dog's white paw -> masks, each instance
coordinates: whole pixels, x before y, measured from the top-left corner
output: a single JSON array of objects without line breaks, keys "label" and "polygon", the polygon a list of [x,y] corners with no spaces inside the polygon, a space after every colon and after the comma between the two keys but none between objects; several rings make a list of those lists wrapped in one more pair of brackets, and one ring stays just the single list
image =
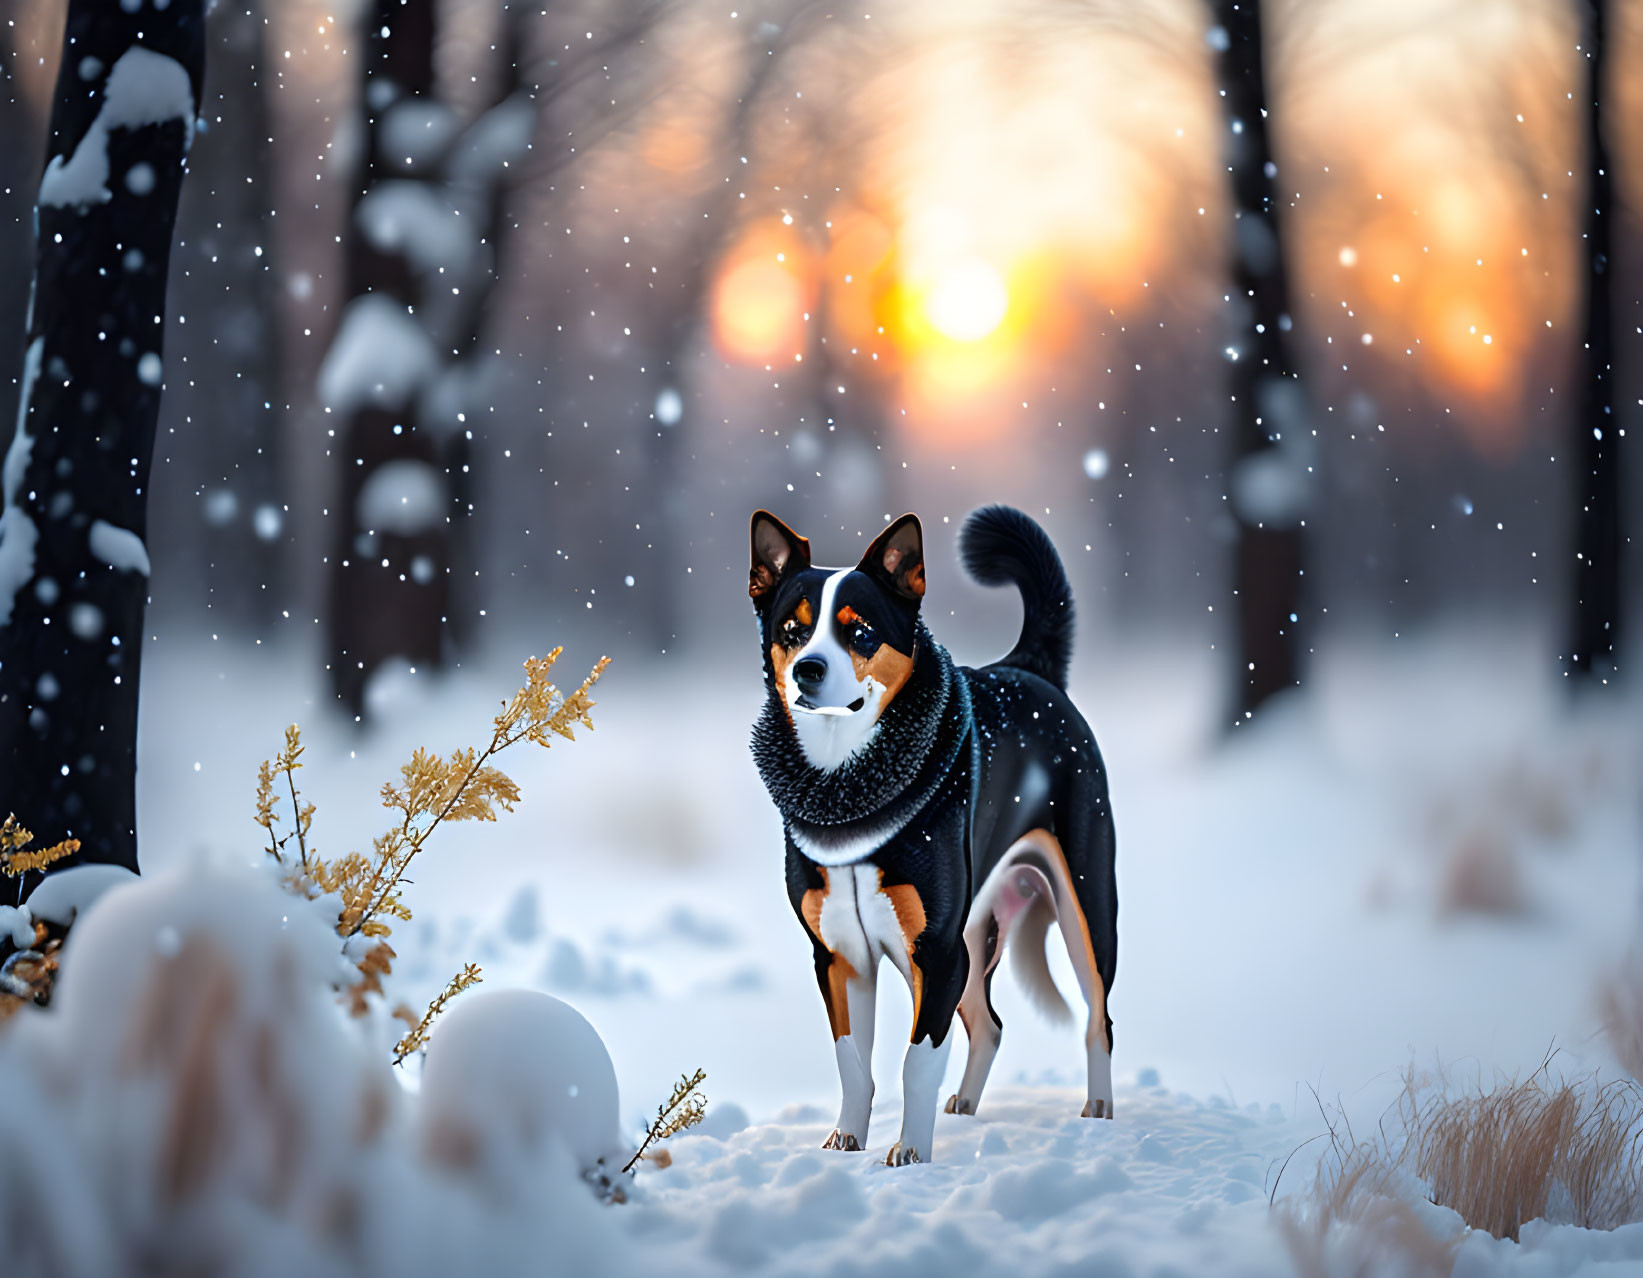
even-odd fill
[{"label": "dog's white paw", "polygon": [[955,1094],[948,1098],[945,1107],[945,1112],[950,1114],[971,1115],[975,1114],[975,1102]]},{"label": "dog's white paw", "polygon": [[899,1140],[890,1150],[887,1155],[885,1161],[886,1166],[897,1167],[920,1163],[923,1161],[917,1149],[904,1146]]},{"label": "dog's white paw", "polygon": [[1093,1101],[1087,1101],[1081,1113],[1081,1117],[1088,1118],[1099,1118],[1112,1119],[1114,1115],[1113,1101],[1098,1099]]},{"label": "dog's white paw", "polygon": [[862,1149],[856,1137],[847,1133],[841,1133],[835,1129],[821,1147],[825,1149],[852,1152],[858,1152]]}]

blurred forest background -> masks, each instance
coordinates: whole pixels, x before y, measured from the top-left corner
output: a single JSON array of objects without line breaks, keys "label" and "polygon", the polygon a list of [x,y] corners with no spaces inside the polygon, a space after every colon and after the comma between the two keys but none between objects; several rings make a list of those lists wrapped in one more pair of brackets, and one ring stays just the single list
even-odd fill
[{"label": "blurred forest background", "polygon": [[[1235,430],[1229,387],[1248,317],[1233,303],[1234,189],[1227,180],[1223,6],[1175,0],[913,0],[880,8],[780,0],[441,0],[226,0],[212,8],[205,95],[178,222],[150,522],[153,631],[165,637],[310,648],[356,708],[366,695],[333,658],[340,628],[352,653],[465,662],[525,630],[646,663],[756,659],[745,596],[747,514],[766,505],[815,542],[820,562],[850,562],[890,516],[916,509],[928,529],[937,637],[1007,641],[1016,607],[959,582],[951,535],[970,507],[1005,499],[1039,516],[1068,558],[1087,641],[1232,654]],[[1569,0],[1265,0],[1266,131],[1290,296],[1283,326],[1303,401],[1289,415],[1305,578],[1295,606],[1305,649],[1370,638],[1391,644],[1458,621],[1513,632],[1542,647],[1553,678],[1569,652],[1578,482],[1588,164],[1581,5]],[[15,415],[36,195],[62,30],[62,0],[6,0],[0,109],[0,420]],[[1613,1],[1606,38],[1615,415],[1635,433],[1643,384],[1643,3]],[[412,96],[382,113],[364,85],[371,56]],[[364,296],[403,301],[422,333],[385,332],[408,313],[372,317]],[[361,382],[348,325],[366,348],[399,352]]]}]

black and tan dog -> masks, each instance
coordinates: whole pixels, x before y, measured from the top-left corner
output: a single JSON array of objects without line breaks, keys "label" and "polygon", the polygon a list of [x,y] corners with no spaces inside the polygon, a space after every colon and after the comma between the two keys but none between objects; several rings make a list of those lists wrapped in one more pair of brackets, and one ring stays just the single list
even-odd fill
[{"label": "black and tan dog", "polygon": [[874,1088],[871,1073],[876,971],[887,956],[910,985],[914,1006],[912,1039],[903,1064],[903,1128],[886,1161],[894,1165],[930,1159],[937,1101],[955,1010],[966,1026],[970,1052],[960,1090],[946,1102],[948,1113],[974,1113],[1000,1040],[1002,1024],[989,999],[992,975],[1008,941],[1027,992],[1048,1011],[1066,1013],[1046,964],[1045,933],[1057,922],[1088,1006],[1086,1116],[1112,1117],[1110,992],[1116,961],[1115,839],[1104,767],[1089,727],[1065,693],[1074,625],[1070,587],[1054,546],[1039,525],[1018,510],[995,506],[972,513],[960,536],[960,552],[969,574],[983,584],[1016,584],[1024,601],[1023,633],[1010,655],[982,669],[957,668],[920,620],[926,568],[919,520],[903,515],[877,537],[855,570],[814,568],[808,542],[764,510],[752,516],[750,592],[762,628],[767,704],[752,738],[755,761],[785,823],[788,894],[813,943],[816,972],[834,1037],[843,1095],[838,1125],[825,1147],[851,1150],[865,1147]]}]

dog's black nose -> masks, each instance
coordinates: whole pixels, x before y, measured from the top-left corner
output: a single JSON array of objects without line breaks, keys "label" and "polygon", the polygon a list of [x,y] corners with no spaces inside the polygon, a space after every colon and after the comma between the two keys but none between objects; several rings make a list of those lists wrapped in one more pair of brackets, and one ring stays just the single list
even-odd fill
[{"label": "dog's black nose", "polygon": [[824,658],[812,655],[801,659],[794,666],[793,671],[795,680],[801,692],[807,695],[817,692],[827,675],[827,665]]}]

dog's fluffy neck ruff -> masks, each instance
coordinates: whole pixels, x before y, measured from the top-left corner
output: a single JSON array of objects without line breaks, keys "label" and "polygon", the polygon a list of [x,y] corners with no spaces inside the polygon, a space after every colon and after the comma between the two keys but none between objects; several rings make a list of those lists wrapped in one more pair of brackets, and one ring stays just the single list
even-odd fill
[{"label": "dog's fluffy neck ruff", "polygon": [[954,669],[947,653],[919,622],[916,629],[917,658],[911,678],[884,713],[871,739],[839,767],[825,771],[808,763],[780,694],[772,689],[753,733],[752,751],[760,774],[793,839],[809,858],[825,865],[857,861],[879,848],[907,826],[946,779],[968,738],[971,720],[968,686]]}]

